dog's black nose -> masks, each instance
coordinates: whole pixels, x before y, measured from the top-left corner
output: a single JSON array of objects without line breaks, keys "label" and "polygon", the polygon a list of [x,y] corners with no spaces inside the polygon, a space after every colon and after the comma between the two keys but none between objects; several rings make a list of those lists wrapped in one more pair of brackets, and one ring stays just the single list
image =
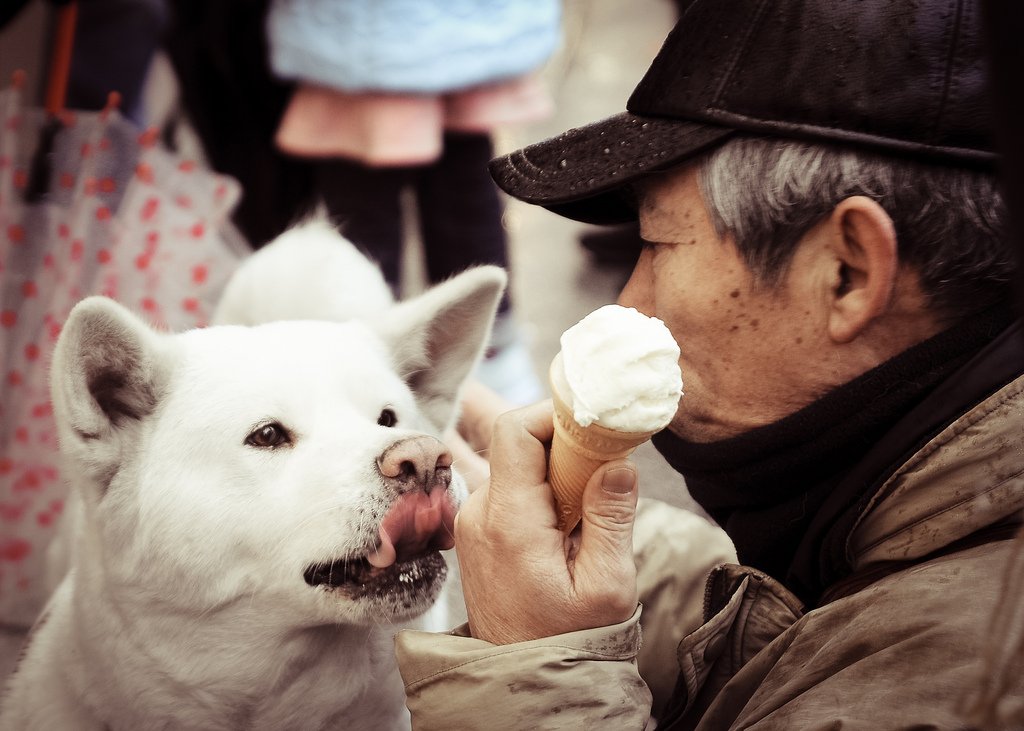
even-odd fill
[{"label": "dog's black nose", "polygon": [[400,440],[387,448],[376,460],[379,471],[386,483],[391,484],[403,492],[420,489],[429,494],[436,486],[446,490],[451,480],[452,456],[443,443],[434,437],[423,435]]}]

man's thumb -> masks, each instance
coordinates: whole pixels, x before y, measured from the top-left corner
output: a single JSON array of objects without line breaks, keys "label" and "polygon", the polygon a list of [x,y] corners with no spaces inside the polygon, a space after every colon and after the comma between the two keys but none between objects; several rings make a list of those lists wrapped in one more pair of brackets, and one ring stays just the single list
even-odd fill
[{"label": "man's thumb", "polygon": [[587,550],[586,544],[593,542],[612,544],[609,548],[632,551],[632,528],[635,517],[638,491],[636,466],[628,460],[617,460],[608,463],[597,470],[590,480],[584,493],[582,509],[582,521],[581,550]]}]

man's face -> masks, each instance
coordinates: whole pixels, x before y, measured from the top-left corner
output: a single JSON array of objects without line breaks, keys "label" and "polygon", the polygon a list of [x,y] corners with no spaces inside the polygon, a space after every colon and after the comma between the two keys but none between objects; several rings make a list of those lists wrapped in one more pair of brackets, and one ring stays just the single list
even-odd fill
[{"label": "man's face", "polygon": [[784,280],[770,291],[765,285],[758,286],[730,238],[723,240],[715,232],[699,191],[695,169],[680,169],[655,177],[639,190],[641,233],[647,244],[618,301],[664,321],[680,345],[684,395],[671,429],[686,440],[702,442],[717,441],[774,421],[806,405],[831,386],[836,374],[829,369],[829,344],[819,302],[821,289],[806,243],[800,247]]}]

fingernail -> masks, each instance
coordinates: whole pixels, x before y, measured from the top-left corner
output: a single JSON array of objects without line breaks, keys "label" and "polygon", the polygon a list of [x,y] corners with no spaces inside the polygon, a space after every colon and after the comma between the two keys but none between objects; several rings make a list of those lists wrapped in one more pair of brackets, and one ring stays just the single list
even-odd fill
[{"label": "fingernail", "polygon": [[623,494],[631,492],[634,487],[636,480],[636,475],[634,470],[628,467],[618,467],[606,472],[602,479],[602,487],[607,491],[613,493]]}]

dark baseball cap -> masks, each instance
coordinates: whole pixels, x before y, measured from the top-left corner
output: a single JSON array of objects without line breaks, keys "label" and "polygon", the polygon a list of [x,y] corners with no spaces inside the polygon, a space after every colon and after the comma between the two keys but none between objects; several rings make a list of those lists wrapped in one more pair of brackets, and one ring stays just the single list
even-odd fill
[{"label": "dark baseball cap", "polygon": [[992,168],[996,162],[979,0],[692,0],[626,104],[627,111],[492,160],[489,168],[497,184],[511,196],[583,222],[606,224],[636,220],[636,211],[626,192],[630,183],[648,174],[675,166],[739,133],[836,143],[953,166]]}]

